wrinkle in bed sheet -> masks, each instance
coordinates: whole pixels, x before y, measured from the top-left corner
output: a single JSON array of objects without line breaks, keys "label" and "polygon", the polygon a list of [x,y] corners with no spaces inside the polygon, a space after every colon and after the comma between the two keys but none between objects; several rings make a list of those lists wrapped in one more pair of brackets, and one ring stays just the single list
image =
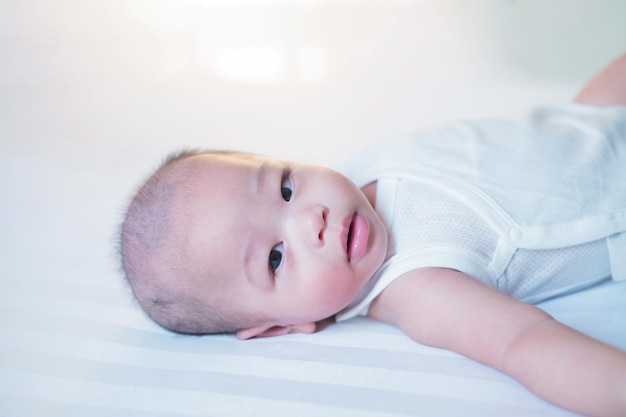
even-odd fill
[{"label": "wrinkle in bed sheet", "polygon": [[[510,415],[512,410],[523,416],[565,416],[571,414],[555,408],[534,397],[507,377],[449,352],[417,345],[391,327],[363,318],[332,326],[321,333],[242,342],[229,335],[198,337],[177,336],[164,331],[137,314],[134,304],[128,297],[117,297],[126,291],[119,281],[110,281],[104,285],[83,286],[75,295],[71,293],[71,277],[39,285],[58,284],[59,291],[38,293],[37,288],[9,291],[12,300],[4,303],[0,323],[3,329],[0,350],[0,409],[0,415],[30,415],[35,411],[51,415],[79,416],[88,411],[94,415],[113,413],[117,415],[244,415],[290,416],[294,415],[389,416],[405,415],[446,416],[459,409],[468,411],[463,415],[488,416]],[[548,311],[572,325],[625,348],[626,313],[618,308],[606,314],[605,302],[624,302],[626,286],[611,282],[586,292],[551,301],[544,306]]]}]

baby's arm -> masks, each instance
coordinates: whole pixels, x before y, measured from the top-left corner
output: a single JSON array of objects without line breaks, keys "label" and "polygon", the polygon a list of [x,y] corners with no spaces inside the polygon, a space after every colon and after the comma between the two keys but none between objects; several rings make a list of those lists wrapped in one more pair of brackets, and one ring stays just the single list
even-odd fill
[{"label": "baby's arm", "polygon": [[537,395],[561,407],[592,416],[626,416],[626,353],[582,334],[558,322],[538,308],[515,300],[490,289],[464,274],[454,270],[434,268],[412,271],[398,278],[372,303],[369,315],[397,326],[418,342],[451,350],[507,373]]},{"label": "baby's arm", "polygon": [[590,80],[575,98],[575,102],[597,106],[626,105],[626,53],[613,61]]}]

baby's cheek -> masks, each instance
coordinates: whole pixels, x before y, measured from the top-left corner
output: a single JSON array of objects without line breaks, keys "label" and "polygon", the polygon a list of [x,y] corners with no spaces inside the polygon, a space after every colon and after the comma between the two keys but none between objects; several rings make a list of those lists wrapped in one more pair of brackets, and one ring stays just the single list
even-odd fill
[{"label": "baby's cheek", "polygon": [[314,292],[318,301],[327,311],[329,315],[335,314],[346,306],[356,296],[355,291],[355,286],[351,284],[353,280],[341,273],[341,271],[336,268],[325,271],[324,276],[317,280],[317,284]]}]

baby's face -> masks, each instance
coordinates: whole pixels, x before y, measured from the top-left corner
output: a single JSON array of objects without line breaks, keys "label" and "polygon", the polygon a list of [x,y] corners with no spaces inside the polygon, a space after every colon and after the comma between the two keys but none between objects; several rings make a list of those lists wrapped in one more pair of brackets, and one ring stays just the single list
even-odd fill
[{"label": "baby's face", "polygon": [[334,171],[320,167],[248,155],[205,155],[193,156],[184,162],[191,169],[186,175],[198,185],[185,202],[184,221],[191,228],[186,252],[193,272],[186,287],[196,295],[215,290],[224,291],[236,308],[258,317],[260,323],[282,326],[314,322],[332,316],[349,304],[383,261],[387,247],[387,231],[365,195],[351,181]]}]

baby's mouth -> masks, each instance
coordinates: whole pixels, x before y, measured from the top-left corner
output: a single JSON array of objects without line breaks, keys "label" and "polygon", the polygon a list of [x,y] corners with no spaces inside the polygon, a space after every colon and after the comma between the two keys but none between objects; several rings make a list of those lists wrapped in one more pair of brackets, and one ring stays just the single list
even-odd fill
[{"label": "baby's mouth", "polygon": [[349,225],[347,229],[346,246],[346,250],[348,261],[351,262],[359,259],[365,252],[369,236],[369,225],[366,219],[361,215],[355,212],[349,221]]},{"label": "baby's mouth", "polygon": [[354,215],[350,223],[347,236],[346,245],[346,253],[350,254],[350,245],[352,237],[354,220]]}]

